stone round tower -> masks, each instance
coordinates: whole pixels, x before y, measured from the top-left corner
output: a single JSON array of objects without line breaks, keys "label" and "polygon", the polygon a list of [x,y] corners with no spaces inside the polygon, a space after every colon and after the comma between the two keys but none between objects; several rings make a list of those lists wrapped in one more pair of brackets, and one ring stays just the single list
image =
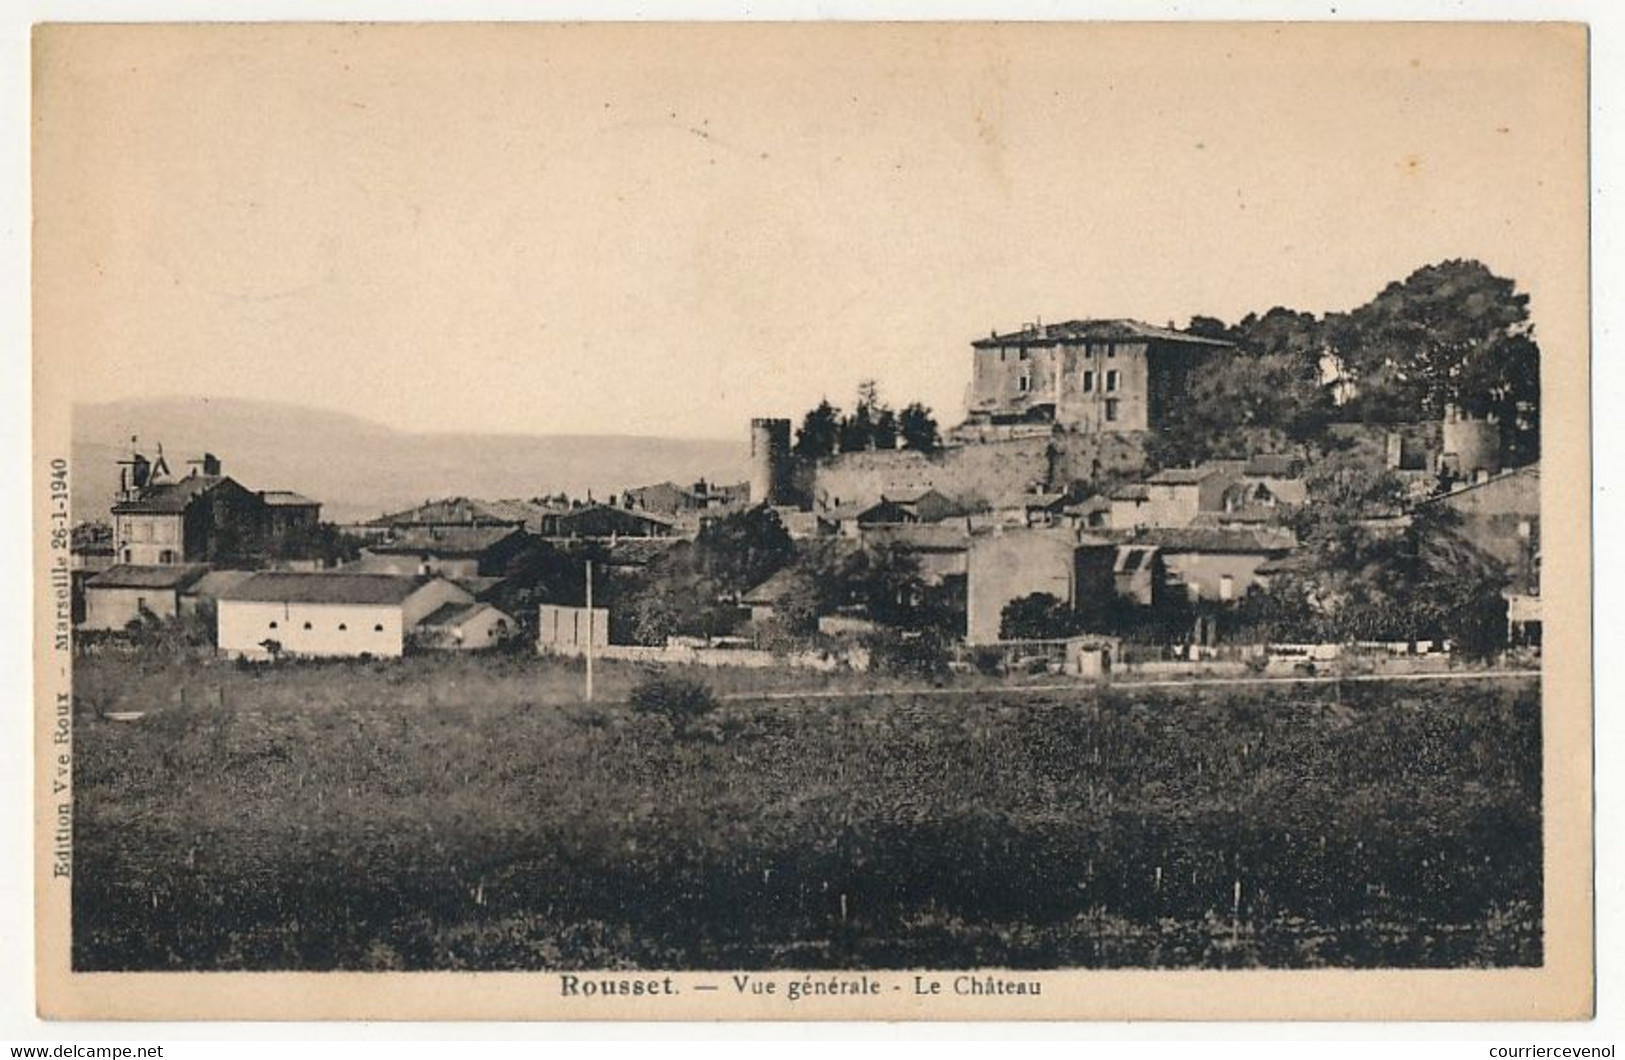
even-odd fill
[{"label": "stone round tower", "polygon": [[1498,424],[1490,419],[1467,416],[1454,406],[1446,407],[1442,425],[1441,461],[1463,479],[1473,481],[1498,474],[1501,469],[1501,439]]},{"label": "stone round tower", "polygon": [[757,504],[779,505],[787,503],[792,472],[790,446],[791,421],[780,418],[752,418],[751,423],[751,468],[749,481],[750,503]]}]

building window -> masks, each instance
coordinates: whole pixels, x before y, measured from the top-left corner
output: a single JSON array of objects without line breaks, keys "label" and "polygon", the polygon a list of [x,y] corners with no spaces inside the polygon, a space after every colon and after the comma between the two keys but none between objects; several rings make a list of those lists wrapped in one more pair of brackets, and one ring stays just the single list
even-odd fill
[{"label": "building window", "polygon": [[374,629],[375,632],[384,632],[384,627],[380,622],[379,624],[375,624]]},{"label": "building window", "polygon": [[268,622],[268,628],[274,630],[278,628],[278,624],[275,620]]},{"label": "building window", "polygon": [[1220,576],[1218,592],[1220,600],[1227,601],[1234,599],[1234,577],[1228,573]]},{"label": "building window", "polygon": [[1083,372],[1083,389],[1085,393],[1093,392],[1095,388],[1095,373],[1092,370]]},{"label": "building window", "polygon": [[123,551],[123,562],[128,564],[132,562],[132,550],[126,547]]},{"label": "building window", "polygon": [[1107,344],[1106,349],[1106,356],[1109,358],[1115,358],[1116,354],[1116,350],[1115,345]]},{"label": "building window", "polygon": [[174,557],[174,551],[166,549],[160,552],[159,564],[169,564],[175,562]]},{"label": "building window", "polygon": [[1105,403],[1105,417],[1107,421],[1116,422],[1119,417],[1119,399],[1108,399]]},{"label": "building window", "polygon": [[1107,392],[1115,392],[1119,389],[1120,377],[1120,372],[1114,369],[1107,371],[1105,380],[1106,384],[1105,388]]},{"label": "building window", "polygon": [[1026,393],[1030,391],[1031,385],[1031,381],[1030,377],[1023,375],[1018,378],[1018,391],[1022,393]]},{"label": "building window", "polygon": [[1025,347],[1019,348],[1018,358],[1023,361],[1028,360],[1031,352]]},{"label": "building window", "polygon": [[339,631],[347,631],[347,624],[341,622],[337,627]]}]

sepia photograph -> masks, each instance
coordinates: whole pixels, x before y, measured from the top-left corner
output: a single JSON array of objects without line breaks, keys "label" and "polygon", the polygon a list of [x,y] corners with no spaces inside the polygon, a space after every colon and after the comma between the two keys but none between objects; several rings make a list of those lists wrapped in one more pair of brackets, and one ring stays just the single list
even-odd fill
[{"label": "sepia photograph", "polygon": [[1196,1018],[1584,1018],[1592,1002],[1586,29],[1563,24],[38,25],[32,46],[39,966],[42,1013],[79,1018]]}]

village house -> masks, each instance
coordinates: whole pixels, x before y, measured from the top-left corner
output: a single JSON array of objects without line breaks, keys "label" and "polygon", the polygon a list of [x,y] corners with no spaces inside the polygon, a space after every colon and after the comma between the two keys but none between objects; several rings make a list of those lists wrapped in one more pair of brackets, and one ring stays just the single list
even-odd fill
[{"label": "village house", "polygon": [[1003,610],[1012,601],[1035,593],[1046,593],[1067,604],[1075,604],[1077,534],[1069,529],[1015,529],[979,534],[972,538],[966,561],[966,644],[985,645],[1000,641]]},{"label": "village house", "polygon": [[389,539],[367,545],[355,569],[370,572],[416,575],[439,575],[451,578],[496,577],[503,573],[507,563],[526,549],[532,539],[522,527],[503,524],[478,526],[456,525],[433,525],[398,528]]},{"label": "village house", "polygon": [[1080,530],[1101,529],[1111,526],[1113,503],[1110,497],[1095,495],[1078,502],[1064,505],[1062,509],[1062,520],[1068,525]]},{"label": "village house", "polygon": [[119,564],[88,578],[85,584],[85,615],[79,629],[100,631],[122,631],[135,622],[157,620],[174,620],[180,615],[182,593],[208,573],[208,566],[200,564],[176,564],[154,565]]},{"label": "village house", "polygon": [[867,547],[904,556],[914,564],[921,578],[929,586],[939,586],[962,582],[968,575],[967,558],[974,534],[957,519],[938,523],[877,526],[865,530],[862,543]]},{"label": "village house", "polygon": [[1138,525],[1174,528],[1191,526],[1201,512],[1224,511],[1224,496],[1237,479],[1233,465],[1208,463],[1194,468],[1169,468],[1158,472],[1145,480],[1147,502],[1141,513],[1141,521]]},{"label": "village house", "polygon": [[1129,529],[1142,528],[1149,525],[1150,490],[1144,483],[1126,483],[1113,488],[1108,495],[1108,512],[1105,525],[1118,529]]},{"label": "village house", "polygon": [[217,602],[217,647],[222,654],[259,659],[275,655],[399,657],[422,622],[447,604],[468,605],[475,602],[472,595],[446,578],[338,571],[311,573],[262,571],[220,592]]},{"label": "village house", "polygon": [[1308,502],[1307,482],[1302,477],[1301,461],[1286,454],[1262,454],[1248,460],[1237,478],[1228,485],[1222,497],[1222,513],[1237,522],[1253,517],[1253,522],[1278,521],[1291,511]]},{"label": "village house", "polygon": [[669,520],[611,505],[587,504],[563,510],[551,511],[543,517],[541,535],[552,538],[597,538],[606,539],[626,537],[668,537],[674,534],[674,523]]},{"label": "village house", "polygon": [[490,603],[476,600],[470,603],[448,602],[422,619],[418,626],[418,641],[424,647],[443,650],[476,650],[499,646],[516,632],[516,624],[513,618]]},{"label": "village house", "polygon": [[362,536],[382,538],[401,531],[429,528],[456,527],[520,527],[533,534],[542,534],[544,517],[560,510],[556,507],[520,500],[503,500],[493,501],[459,496],[428,501],[417,507],[383,515],[364,524]]},{"label": "village house", "polygon": [[112,507],[114,556],[119,563],[141,565],[179,564],[244,558],[296,533],[315,529],[319,522],[320,503],[286,491],[252,492],[222,472],[221,462],[212,454],[205,454],[185,477],[170,480],[167,462],[161,452],[150,462],[138,452],[122,463],[119,495]]},{"label": "village house", "polygon": [[213,560],[225,555],[235,557],[256,545],[262,528],[264,509],[257,496],[227,476],[196,474],[176,481],[152,484],[125,494],[112,508],[115,553],[120,563],[142,565],[180,564]]},{"label": "village house", "polygon": [[266,533],[273,537],[291,537],[315,530],[319,526],[321,503],[295,492],[283,490],[262,490],[257,494],[264,507],[264,523]]},{"label": "village house", "polygon": [[1030,324],[1016,331],[973,341],[973,372],[967,400],[968,424],[1051,423],[1086,432],[1120,432],[1154,430],[1164,425],[1170,400],[1209,354],[1232,347],[1230,343],[1130,320],[1072,320],[1057,324]]},{"label": "village house", "polygon": [[711,513],[744,507],[750,500],[750,486],[748,482],[729,485],[717,485],[702,479],[686,488],[669,481],[625,490],[622,494],[621,506],[628,509],[647,512],[663,517],[675,519],[689,513]]},{"label": "village house", "polygon": [[1263,527],[1232,529],[1193,527],[1145,528],[1125,543],[1155,547],[1168,573],[1172,591],[1184,591],[1192,601],[1227,601],[1239,599],[1262,580],[1258,569],[1266,563],[1289,555],[1297,546],[1295,536],[1286,529]]},{"label": "village house", "polygon": [[875,504],[858,511],[853,519],[860,528],[882,525],[936,523],[963,513],[963,508],[935,489],[912,495],[893,498],[884,496]]},{"label": "village house", "polygon": [[1059,492],[1023,491],[1002,494],[991,503],[989,524],[1011,527],[1050,527],[1064,523],[1063,513],[1067,500],[1066,494]]},{"label": "village house", "polygon": [[72,621],[77,626],[85,621],[85,583],[91,578],[115,565],[116,561],[111,524],[96,522],[87,522],[73,526],[70,536],[70,600]]}]

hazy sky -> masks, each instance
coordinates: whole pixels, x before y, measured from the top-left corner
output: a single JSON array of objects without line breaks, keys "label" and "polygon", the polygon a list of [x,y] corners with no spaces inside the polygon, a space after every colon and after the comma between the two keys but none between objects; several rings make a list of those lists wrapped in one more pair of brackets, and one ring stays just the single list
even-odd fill
[{"label": "hazy sky", "polygon": [[1544,339],[1555,336],[1541,306],[1584,287],[1572,243],[1550,238],[1583,208],[1583,72],[1573,31],[1412,26],[1385,29],[1041,26],[1018,27],[294,27],[70,29],[46,32],[36,51],[37,342],[42,356],[71,367],[82,400],[186,394],[264,397],[347,411],[402,428],[742,437],[749,415],[797,413],[826,393],[839,402],[870,375],[896,403],[921,397],[952,422],[962,411],[972,338],[1038,317],[1131,316],[1158,323],[1286,306],[1317,311],[1353,307],[1419,264],[1475,256],[1530,291]]}]

